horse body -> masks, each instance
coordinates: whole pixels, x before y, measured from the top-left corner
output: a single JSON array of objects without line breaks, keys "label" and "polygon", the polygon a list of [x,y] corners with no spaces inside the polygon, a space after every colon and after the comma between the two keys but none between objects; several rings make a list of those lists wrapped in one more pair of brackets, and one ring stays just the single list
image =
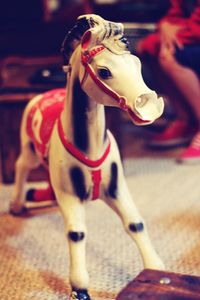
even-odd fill
[{"label": "horse body", "polygon": [[[161,99],[157,99],[157,95],[146,86],[142,79],[139,60],[128,52],[121,41],[117,37],[113,47],[113,38],[110,45],[106,37],[107,31],[103,34],[105,42],[97,35],[95,30],[101,25],[107,22],[94,14],[85,17],[93,29],[86,30],[79,44],[72,52],[67,70],[67,84],[66,93],[63,89],[48,92],[33,99],[28,105],[23,116],[21,134],[21,153],[16,165],[16,175],[13,199],[10,210],[14,213],[20,213],[24,206],[25,197],[23,186],[31,169],[37,167],[44,158],[48,158],[48,165],[52,186],[65,221],[67,238],[70,252],[70,282],[72,286],[72,299],[90,299],[87,291],[89,284],[89,278],[86,266],[85,249],[87,231],[85,223],[85,206],[88,201],[100,198],[108,204],[120,217],[124,225],[125,229],[137,244],[142,256],[145,268],[162,269],[163,265],[151,244],[143,221],[132,199],[127,187],[117,145],[114,138],[110,132],[106,130],[105,120],[104,105],[116,106],[125,109],[135,124],[145,124],[153,122],[162,113],[163,104]],[[122,28],[114,24],[114,30],[117,36]]]}]

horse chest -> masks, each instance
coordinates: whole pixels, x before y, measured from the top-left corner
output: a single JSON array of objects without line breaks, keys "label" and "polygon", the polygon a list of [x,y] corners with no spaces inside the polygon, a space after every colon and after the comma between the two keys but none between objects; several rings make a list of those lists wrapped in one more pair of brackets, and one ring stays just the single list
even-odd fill
[{"label": "horse chest", "polygon": [[[117,162],[113,162],[109,159],[97,169],[88,168],[85,166],[78,163],[75,159],[71,157],[71,159],[67,159],[67,163],[62,165],[60,168],[59,177],[59,182],[61,190],[65,192],[70,194],[74,194],[83,201],[88,200],[104,199],[108,196],[112,198],[116,198],[117,196],[118,184],[120,177],[119,167]],[[51,164],[50,165],[54,171],[57,163]],[[55,174],[55,170],[53,173]]]},{"label": "horse chest", "polygon": [[[90,160],[69,143],[65,140],[60,123],[60,115],[63,109],[66,93],[65,89],[56,89],[43,94],[41,98],[31,106],[27,116],[27,120],[26,133],[31,139],[38,155],[43,161],[45,165],[48,158],[49,147],[50,141],[55,123],[58,121],[58,131],[60,135],[59,138],[65,148],[66,160],[68,161],[67,168],[69,172],[69,177],[73,191],[80,199],[90,199],[95,200],[99,198],[102,193],[102,164],[110,152],[110,141],[105,151],[99,160],[95,161]],[[74,167],[78,159],[83,165],[89,168]]]},{"label": "horse chest", "polygon": [[103,190],[102,179],[102,169],[92,170],[87,169],[83,171],[83,169],[74,165],[69,168],[69,178],[71,183],[72,191],[73,193],[83,201],[86,200],[95,200],[101,198]]}]

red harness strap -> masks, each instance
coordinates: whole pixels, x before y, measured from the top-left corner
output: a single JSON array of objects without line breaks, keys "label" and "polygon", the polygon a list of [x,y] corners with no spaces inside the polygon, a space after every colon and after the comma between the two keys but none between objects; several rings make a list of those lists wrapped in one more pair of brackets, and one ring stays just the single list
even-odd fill
[{"label": "red harness strap", "polygon": [[93,188],[92,200],[94,200],[98,199],[100,195],[99,194],[100,187],[101,177],[101,169],[97,170],[92,170],[91,172],[92,174]]},{"label": "red harness strap", "polygon": [[97,54],[105,49],[105,47],[103,46],[99,46],[88,52],[82,52],[81,56],[81,60],[83,65],[85,68],[85,74],[82,80],[81,84],[83,84],[86,74],[88,73],[91,77],[94,82],[102,91],[111,96],[114,100],[118,102],[121,109],[126,111],[128,110],[128,106],[126,104],[126,98],[122,96],[121,96],[113,90],[101,80],[98,78],[90,65],[90,62],[93,57]]},{"label": "red harness strap", "polygon": [[[101,157],[97,160],[92,160],[90,159],[84,154],[80,151],[72,144],[68,141],[64,133],[62,125],[60,118],[58,118],[58,133],[61,141],[66,150],[74,157],[82,163],[91,168],[96,168],[100,167],[107,157],[110,152],[111,142],[109,136],[108,137],[108,143],[106,148],[104,152]],[[101,178],[101,169],[97,169],[99,170],[91,170],[92,179],[93,185],[93,189],[92,200],[95,200],[99,198],[99,194]]]},{"label": "red harness strap", "polygon": [[108,155],[110,151],[110,148],[111,144],[109,136],[108,137],[108,144],[104,152],[101,157],[97,160],[92,160],[90,159],[83,153],[72,144],[68,141],[64,133],[62,125],[60,118],[58,118],[58,130],[59,136],[61,140],[63,145],[68,152],[78,160],[87,166],[92,168],[96,168],[98,167],[104,162]]}]

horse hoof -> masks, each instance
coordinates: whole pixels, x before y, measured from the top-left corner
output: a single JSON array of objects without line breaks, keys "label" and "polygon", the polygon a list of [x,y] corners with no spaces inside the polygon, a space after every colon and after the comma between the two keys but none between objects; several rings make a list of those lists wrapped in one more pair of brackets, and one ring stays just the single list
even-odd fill
[{"label": "horse hoof", "polygon": [[73,290],[71,294],[70,300],[91,300],[90,296],[88,294],[87,290]]}]

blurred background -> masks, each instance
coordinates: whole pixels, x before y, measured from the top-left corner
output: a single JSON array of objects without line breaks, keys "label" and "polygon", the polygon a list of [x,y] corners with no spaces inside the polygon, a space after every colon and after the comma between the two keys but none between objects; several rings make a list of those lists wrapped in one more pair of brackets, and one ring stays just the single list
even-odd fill
[{"label": "blurred background", "polygon": [[[60,53],[60,47],[64,37],[79,15],[89,13],[99,14],[104,18],[114,21],[123,22],[125,27],[125,34],[128,38],[130,42],[130,51],[135,52],[134,45],[142,38],[155,30],[155,24],[166,12],[169,6],[169,0],[98,0],[94,1],[84,0],[20,0],[16,1],[12,0],[1,1],[0,16],[0,116],[1,120],[0,131],[0,158],[1,182],[8,183],[13,182],[14,174],[14,163],[19,152],[19,129],[22,112],[27,102],[34,96],[39,93],[52,88],[65,86],[65,77],[62,71],[62,59]],[[116,109],[107,109],[106,111],[108,126],[110,127],[117,139],[121,149],[122,157],[137,156],[160,156],[173,155],[176,150],[161,152],[145,148],[145,139],[150,137],[155,131],[160,130],[160,126],[150,126],[148,128],[138,128],[131,123],[122,112]],[[31,174],[31,180],[37,180],[44,177],[41,169]],[[151,86],[152,75],[145,71],[145,79]],[[114,122],[120,118],[121,121],[120,126]]]},{"label": "blurred background", "polygon": [[[0,223],[1,233],[0,256],[1,268],[0,299],[65,299],[70,289],[67,277],[68,264],[63,226],[64,225],[56,208],[30,209],[27,214],[17,219],[9,214],[9,203],[12,198],[15,162],[19,153],[20,140],[19,131],[22,113],[28,101],[39,93],[66,85],[66,75],[62,70],[63,61],[60,52],[62,42],[69,29],[73,26],[79,14],[97,13],[107,20],[122,22],[125,28],[125,35],[128,39],[131,53],[139,55],[138,45],[150,37],[160,33],[156,28],[156,24],[167,13],[171,0],[0,0]],[[198,162],[200,162],[200,111],[198,102],[200,98],[199,81],[196,96],[192,95],[187,102],[195,99],[199,113],[197,133],[199,138],[195,141],[191,156],[194,165],[178,164],[176,158],[185,151],[181,139],[176,139],[179,134],[185,142],[185,132],[181,132],[180,119],[176,122],[178,111],[174,105],[183,96],[178,93],[172,102],[169,93],[175,90],[171,81],[164,91],[159,81],[167,82],[162,74],[153,71],[155,64],[155,60],[142,60],[142,71],[144,79],[149,87],[156,90],[165,100],[164,114],[154,124],[146,126],[135,126],[124,112],[115,108],[106,108],[107,125],[114,135],[120,147],[127,183],[134,200],[146,223],[152,240],[158,253],[166,265],[166,269],[174,272],[200,276],[199,250],[200,246],[199,232],[200,226],[200,191],[199,187],[200,169],[193,154],[196,150]],[[88,204],[88,260],[91,279],[91,289],[93,299],[114,300],[118,292],[142,270],[142,262],[138,252],[132,245],[112,212],[100,202]],[[190,14],[192,10],[190,4],[198,4],[198,14],[195,18],[197,26],[193,26],[193,30],[186,30],[186,36],[197,35],[197,51],[195,56],[189,52],[193,68],[200,75],[199,54],[200,46],[200,0],[173,0],[173,3],[187,4]],[[46,174],[42,167],[31,172],[29,180],[35,182],[28,183],[27,187],[42,187]],[[177,72],[189,82],[184,85],[188,92],[194,81],[194,76],[185,77],[183,72]],[[161,142],[166,142],[164,147],[152,147],[152,141],[163,134]],[[175,147],[169,147],[169,130],[176,128],[176,136],[171,135]],[[200,281],[191,278],[191,292],[179,299],[184,299],[196,291],[193,284]],[[187,119],[189,126],[193,125],[196,113],[191,112]],[[186,132],[190,140],[194,137],[193,127],[191,132]],[[165,66],[177,66],[168,62]],[[188,281],[190,277],[180,275]],[[154,58],[161,59],[157,53]],[[185,116],[190,111],[187,107]],[[183,67],[186,60],[183,56]],[[152,48],[151,40],[148,45]],[[170,293],[173,286],[169,286]],[[182,291],[178,286],[178,292]]]}]

